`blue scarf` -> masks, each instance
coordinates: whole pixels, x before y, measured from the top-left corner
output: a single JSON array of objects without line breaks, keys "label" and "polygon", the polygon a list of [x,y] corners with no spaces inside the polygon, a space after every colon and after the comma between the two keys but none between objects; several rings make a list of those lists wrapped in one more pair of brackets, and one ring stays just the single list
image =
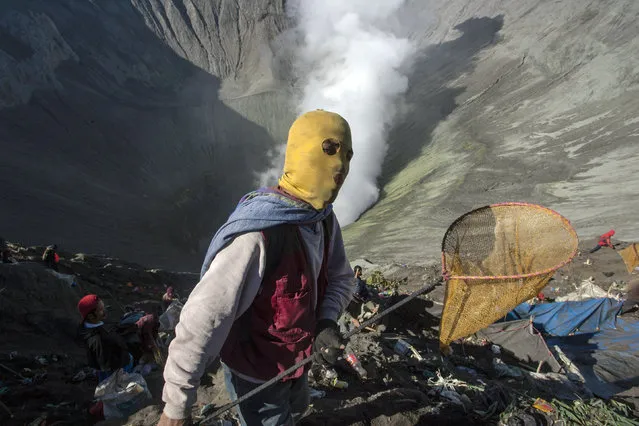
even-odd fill
[{"label": "blue scarf", "polygon": [[270,188],[261,188],[246,195],[241,199],[236,208],[231,214],[225,224],[221,226],[213,238],[207,251],[201,271],[200,278],[205,274],[217,253],[227,245],[236,237],[245,233],[261,231],[265,229],[284,224],[305,225],[313,224],[323,220],[332,213],[332,204],[320,211],[316,210],[306,202],[291,197],[276,189]]}]

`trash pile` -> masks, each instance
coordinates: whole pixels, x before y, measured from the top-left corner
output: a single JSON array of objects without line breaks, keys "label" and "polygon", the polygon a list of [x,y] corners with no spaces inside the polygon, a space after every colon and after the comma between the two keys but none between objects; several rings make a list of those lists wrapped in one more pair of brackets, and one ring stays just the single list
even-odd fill
[{"label": "trash pile", "polygon": [[[613,267],[597,259],[584,265],[587,255],[578,255],[578,261],[559,269],[540,292],[543,297],[532,297],[486,328],[451,342],[452,355],[443,356],[440,350],[439,329],[446,285],[438,285],[429,293],[406,304],[375,325],[352,337],[342,360],[334,369],[313,365],[310,378],[312,406],[301,425],[348,424],[557,424],[602,424],[637,425],[637,367],[632,361],[638,355],[635,312],[624,312],[626,285],[623,262]],[[198,276],[173,275],[103,257],[61,254],[60,273],[75,276],[76,286],[28,262],[26,251],[12,253],[19,263],[0,266],[0,310],[0,337],[5,343],[0,350],[0,424],[50,425],[60,421],[81,425],[87,423],[87,411],[95,401],[98,382],[95,371],[86,366],[86,357],[66,327],[76,328],[77,321],[75,304],[84,290],[104,294],[113,321],[123,316],[123,312],[148,312],[157,307],[165,282],[170,282],[186,295]],[[150,359],[128,377],[114,376],[109,388],[98,389],[98,396],[114,395],[135,402],[137,413],[123,412],[129,425],[156,425],[161,412],[162,374],[161,365]],[[368,277],[373,302],[381,312],[427,282],[438,278],[438,267],[364,265],[364,277]],[[201,382],[193,415],[196,421],[229,401],[219,363],[212,362]],[[159,318],[159,345],[166,352],[183,304],[176,299]],[[238,425],[232,410],[218,424]],[[606,297],[586,298],[584,294],[602,295],[593,286],[602,290]],[[591,276],[587,287],[581,282]],[[602,272],[615,272],[609,278]],[[569,295],[571,300],[556,300]]]},{"label": "trash pile", "polygon": [[[558,326],[557,310],[560,314],[565,303],[556,304],[539,302],[528,306],[527,311],[543,308],[554,313],[548,320],[543,317],[506,318],[468,337],[452,342],[453,354],[447,357],[440,354],[436,325],[419,331],[412,327],[391,327],[381,333],[371,331],[352,337],[350,345],[367,374],[358,374],[346,362],[334,369],[312,374],[313,409],[301,424],[346,424],[383,419],[391,424],[513,424],[612,424],[637,425],[638,384],[631,381],[611,394],[590,383],[595,377],[574,354],[570,347],[576,328],[585,331],[577,336],[591,336],[591,326],[600,329],[625,323],[618,311],[610,312],[609,308],[620,307],[616,299],[595,300],[570,306],[575,324]],[[627,377],[636,376],[639,364],[620,364],[616,362],[602,365],[610,374],[618,364],[635,371],[634,375],[629,372]],[[544,329],[566,334],[559,342],[543,331]],[[630,348],[625,358],[639,356],[637,349]],[[524,306],[519,306],[512,314],[524,312]],[[432,306],[426,309],[434,314],[439,308]],[[597,323],[590,322],[588,318],[600,318]],[[406,314],[400,308],[399,318]],[[599,352],[596,358],[605,359]],[[631,341],[637,334],[628,336]],[[413,310],[409,305],[405,311]],[[625,324],[627,334],[630,328]]]},{"label": "trash pile", "polygon": [[[161,296],[168,283],[181,290],[190,289],[197,280],[196,274],[176,274],[158,270],[150,270],[138,265],[103,256],[59,252],[58,271],[42,265],[41,257],[44,247],[22,247],[16,244],[8,244],[11,262],[0,263],[0,396],[0,424],[45,426],[56,423],[79,425],[88,424],[88,410],[95,401],[98,382],[96,371],[87,366],[87,356],[76,335],[80,319],[77,309],[78,300],[87,293],[98,293],[105,302],[107,313],[106,323],[120,331],[126,343],[136,345],[140,342],[137,333],[127,331],[129,326],[150,312],[156,312],[160,305]],[[133,373],[147,381],[146,387],[150,393],[161,394],[161,366],[153,359],[140,361]]]}]

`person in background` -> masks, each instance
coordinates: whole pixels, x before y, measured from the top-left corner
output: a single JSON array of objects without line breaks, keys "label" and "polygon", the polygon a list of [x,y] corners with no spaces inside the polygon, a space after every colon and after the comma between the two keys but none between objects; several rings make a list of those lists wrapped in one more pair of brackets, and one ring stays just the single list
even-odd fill
[{"label": "person in background", "polygon": [[[134,366],[133,356],[128,351],[126,343],[115,331],[108,331],[103,323],[107,316],[103,301],[96,294],[90,294],[83,297],[76,306],[82,318],[78,328],[78,336],[86,351],[89,366],[96,369],[99,383],[106,379],[121,368],[128,373],[132,373]],[[93,423],[104,419],[103,401],[99,401],[88,408]]]},{"label": "person in background", "polygon": [[58,271],[58,265],[60,258],[57,252],[57,245],[49,245],[45,250],[43,254],[42,259],[46,266],[47,267],[55,271]]},{"label": "person in background", "polygon": [[0,262],[5,264],[12,263],[11,259],[10,258],[10,252],[7,244],[4,238],[0,237]]},{"label": "person in background", "polygon": [[367,302],[370,298],[370,293],[366,281],[361,278],[362,274],[362,270],[361,266],[357,265],[354,268],[354,272],[355,282],[356,288],[354,292],[354,298],[361,302]]},{"label": "person in background", "polygon": [[173,301],[177,299],[177,297],[174,293],[174,290],[172,286],[168,286],[165,293],[162,297],[162,312],[166,311]]},{"label": "person in background", "polygon": [[103,301],[96,294],[90,294],[83,297],[79,302],[77,307],[82,319],[78,329],[78,334],[86,350],[89,366],[98,370],[98,378],[101,382],[120,368],[128,372],[133,370],[133,357],[129,352],[126,344],[116,332],[107,330],[104,324],[107,315]]},{"label": "person in background", "polygon": [[590,253],[593,253],[599,250],[603,247],[609,247],[613,249],[614,250],[615,248],[611,241],[611,237],[615,235],[615,232],[612,228],[611,230],[604,234],[600,236],[599,242],[598,243],[594,248],[590,250]]}]

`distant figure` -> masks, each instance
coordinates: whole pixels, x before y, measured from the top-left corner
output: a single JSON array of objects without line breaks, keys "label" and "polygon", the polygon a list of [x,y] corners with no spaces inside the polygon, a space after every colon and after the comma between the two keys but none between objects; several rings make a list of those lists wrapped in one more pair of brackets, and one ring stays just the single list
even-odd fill
[{"label": "distant figure", "polygon": [[600,236],[600,239],[598,243],[594,248],[590,250],[590,253],[593,253],[599,250],[603,247],[609,247],[613,249],[614,251],[614,246],[611,241],[611,237],[615,235],[615,231],[611,229],[611,230],[604,234]]},{"label": "distant figure", "polygon": [[166,311],[173,301],[177,299],[176,295],[174,294],[174,290],[172,286],[169,286],[166,291],[162,298],[162,304],[163,312],[165,312]]},{"label": "distant figure", "polygon": [[42,259],[46,266],[54,271],[58,271],[58,265],[60,258],[56,251],[57,249],[57,245],[49,245],[45,250],[43,254]]},{"label": "distant figure", "polygon": [[13,263],[10,259],[10,252],[8,248],[7,244],[4,238],[0,237],[0,261],[3,263]]},{"label": "distant figure", "polygon": [[357,265],[354,268],[354,273],[356,289],[355,290],[353,296],[357,301],[364,302],[368,301],[370,298],[370,294],[367,286],[365,281],[361,278],[362,274],[362,270],[361,266]]},{"label": "distant figure", "polygon": [[90,294],[80,300],[77,307],[82,319],[78,329],[78,334],[86,349],[89,366],[98,370],[98,381],[102,381],[121,368],[128,372],[133,370],[133,357],[129,352],[126,344],[122,338],[115,332],[108,331],[104,325],[106,313],[103,301],[96,295]]}]

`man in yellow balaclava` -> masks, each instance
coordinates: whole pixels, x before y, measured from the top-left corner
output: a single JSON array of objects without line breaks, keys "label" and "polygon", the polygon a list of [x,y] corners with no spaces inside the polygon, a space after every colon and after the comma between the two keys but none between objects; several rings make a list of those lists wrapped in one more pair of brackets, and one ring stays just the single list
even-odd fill
[{"label": "man in yellow balaclava", "polygon": [[[159,425],[183,425],[196,398],[198,384],[208,360],[220,355],[230,396],[235,400],[313,354],[318,362],[334,364],[344,347],[336,321],[351,299],[353,272],[346,257],[340,228],[331,207],[348,173],[353,152],[349,125],[339,114],[316,109],[301,116],[290,127],[283,173],[277,188],[264,188],[247,194],[213,238],[202,267],[200,280],[184,306],[164,371],[165,384],[163,398],[166,403]],[[242,425],[293,425],[305,412],[309,403],[308,364],[287,375],[272,387],[237,405]]]},{"label": "man in yellow balaclava", "polygon": [[289,131],[283,174],[279,181],[280,188],[292,195],[311,204],[316,210],[321,210],[334,201],[349,171],[349,165],[353,154],[350,128],[347,122],[337,114],[321,110],[317,110],[303,115],[294,122]]}]

